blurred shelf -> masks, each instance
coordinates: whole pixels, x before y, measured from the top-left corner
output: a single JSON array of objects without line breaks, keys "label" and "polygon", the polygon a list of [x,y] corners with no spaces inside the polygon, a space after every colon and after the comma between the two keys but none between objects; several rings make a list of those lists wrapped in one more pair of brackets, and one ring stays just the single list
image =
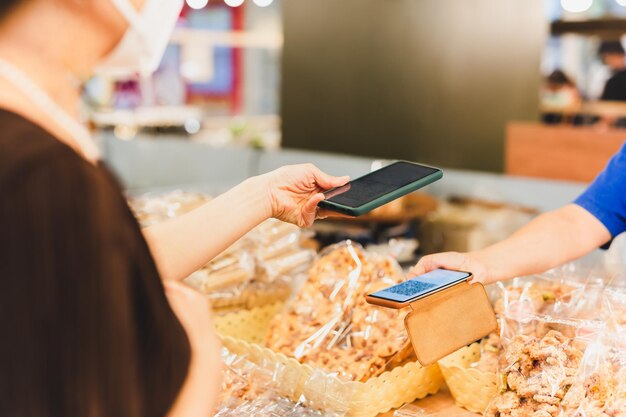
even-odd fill
[{"label": "blurred shelf", "polygon": [[275,33],[248,31],[214,31],[198,29],[177,28],[173,34],[170,42],[174,44],[194,44],[192,45],[222,46],[238,48],[254,48],[276,50],[282,49],[284,41],[283,35],[279,33]]},{"label": "blurred shelf", "polygon": [[594,19],[592,20],[568,21],[557,20],[551,23],[551,34],[557,36],[569,33],[584,35],[596,35],[606,39],[619,39],[626,31],[626,19]]},{"label": "blurred shelf", "polygon": [[547,113],[560,114],[569,116],[578,115],[583,115],[607,117],[626,117],[626,102],[618,101],[588,101],[578,104],[565,107],[540,106],[540,113]]},{"label": "blurred shelf", "polygon": [[90,119],[97,127],[126,126],[151,127],[166,126],[181,126],[190,120],[201,121],[203,117],[202,110],[194,106],[145,106],[130,110],[115,109],[111,110],[92,111],[90,114]]}]

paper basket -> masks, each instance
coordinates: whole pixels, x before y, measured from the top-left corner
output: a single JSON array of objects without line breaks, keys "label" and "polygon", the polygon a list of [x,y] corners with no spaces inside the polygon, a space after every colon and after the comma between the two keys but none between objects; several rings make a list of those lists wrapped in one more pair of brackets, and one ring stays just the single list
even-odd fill
[{"label": "paper basket", "polygon": [[490,373],[469,367],[470,364],[478,361],[481,355],[480,344],[476,343],[463,348],[439,361],[438,363],[447,385],[457,405],[473,412],[483,413],[492,398],[496,396],[497,392],[497,376],[496,372]]},{"label": "paper basket", "polygon": [[438,392],[443,382],[443,378],[437,365],[423,367],[416,362],[412,362],[370,379],[366,382],[345,382],[324,371],[299,362],[260,345],[265,338],[270,320],[282,307],[282,302],[267,306],[225,314],[216,318],[216,326],[223,339],[223,343],[231,352],[244,355],[253,362],[260,364],[274,364],[274,368],[280,368],[279,387],[287,396],[296,401],[304,398],[312,407],[331,412],[341,413],[351,417],[372,417],[416,400]]}]

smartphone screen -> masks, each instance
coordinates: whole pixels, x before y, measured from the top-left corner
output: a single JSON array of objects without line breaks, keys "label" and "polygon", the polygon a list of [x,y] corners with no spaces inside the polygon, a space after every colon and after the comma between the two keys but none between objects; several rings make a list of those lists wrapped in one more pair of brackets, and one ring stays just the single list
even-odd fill
[{"label": "smartphone screen", "polygon": [[359,207],[386,195],[398,189],[435,173],[440,170],[435,168],[399,161],[352,181],[344,186],[325,192],[326,200],[349,207]]},{"label": "smartphone screen", "polygon": [[472,275],[470,273],[440,269],[437,269],[399,284],[371,294],[372,297],[380,298],[392,301],[403,303],[409,301],[450,286],[467,279]]}]

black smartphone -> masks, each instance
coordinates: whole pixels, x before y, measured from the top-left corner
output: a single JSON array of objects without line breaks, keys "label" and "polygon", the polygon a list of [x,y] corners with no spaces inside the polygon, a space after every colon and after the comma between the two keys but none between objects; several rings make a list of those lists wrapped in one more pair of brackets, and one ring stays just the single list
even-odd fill
[{"label": "black smartphone", "polygon": [[365,300],[369,303],[386,307],[399,309],[407,306],[412,302],[438,292],[459,283],[466,281],[471,278],[472,274],[467,272],[447,270],[443,269],[437,269],[383,290],[367,295]]},{"label": "black smartphone", "polygon": [[359,216],[436,181],[442,177],[443,173],[440,169],[405,161],[398,161],[356,179],[343,186],[325,192],[326,199],[319,203],[319,207],[325,209],[353,216]]}]

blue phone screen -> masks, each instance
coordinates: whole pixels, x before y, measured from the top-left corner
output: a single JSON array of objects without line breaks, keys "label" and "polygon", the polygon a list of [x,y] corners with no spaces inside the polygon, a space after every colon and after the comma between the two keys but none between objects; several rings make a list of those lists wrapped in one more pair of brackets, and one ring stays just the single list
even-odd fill
[{"label": "blue phone screen", "polygon": [[405,302],[436,290],[467,279],[471,274],[463,272],[438,269],[377,292],[372,294],[372,296],[399,302]]}]

